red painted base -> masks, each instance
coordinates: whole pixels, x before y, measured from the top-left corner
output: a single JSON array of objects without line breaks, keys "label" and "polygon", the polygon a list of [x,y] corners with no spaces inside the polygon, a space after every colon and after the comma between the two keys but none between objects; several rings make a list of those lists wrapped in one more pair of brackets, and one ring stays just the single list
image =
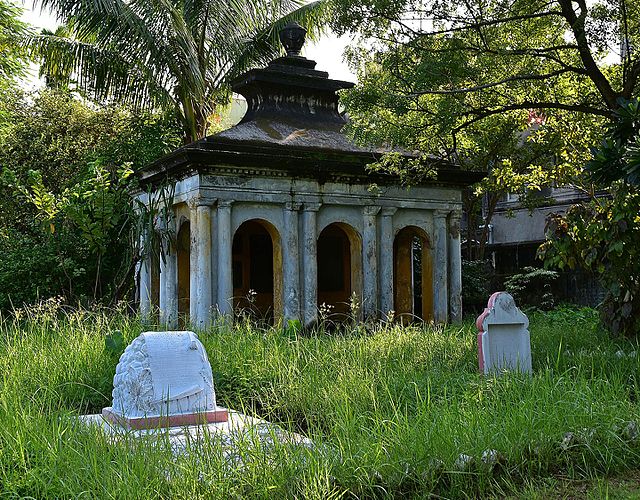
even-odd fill
[{"label": "red painted base", "polygon": [[150,429],[154,429],[166,427],[179,427],[202,424],[226,422],[228,419],[228,413],[226,409],[221,409],[198,413],[161,416],[129,418],[116,414],[110,407],[102,409],[102,415],[107,421],[135,430]]}]

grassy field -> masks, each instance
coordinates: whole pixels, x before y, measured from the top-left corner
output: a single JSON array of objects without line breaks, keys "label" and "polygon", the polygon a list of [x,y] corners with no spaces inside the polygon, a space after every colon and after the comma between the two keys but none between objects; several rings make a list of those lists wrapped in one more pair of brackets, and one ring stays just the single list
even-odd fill
[{"label": "grassy field", "polygon": [[[449,498],[523,496],[542,499],[562,492],[566,484],[579,484],[586,496],[610,490],[607,478],[636,477],[640,464],[639,349],[636,343],[612,340],[598,325],[594,311],[565,309],[530,315],[534,376],[481,377],[477,370],[476,331],[471,323],[442,329],[392,326],[360,327],[337,333],[305,336],[243,324],[200,332],[213,368],[219,404],[263,417],[312,438],[314,449],[279,446],[268,451],[246,446],[240,450],[243,466],[230,470],[213,438],[184,457],[173,457],[166,445],[135,442],[114,445],[98,432],[74,424],[72,415],[97,412],[108,404],[118,355],[105,350],[105,335],[119,329],[129,342],[143,330],[139,322],[117,311],[64,311],[53,303],[0,320],[0,496],[47,498],[292,498],[386,498],[439,496]],[[485,466],[480,458],[487,449],[498,450],[500,458],[496,467]],[[454,464],[462,452],[475,458],[468,468],[460,471]],[[636,483],[619,482],[612,491],[637,492]]]}]

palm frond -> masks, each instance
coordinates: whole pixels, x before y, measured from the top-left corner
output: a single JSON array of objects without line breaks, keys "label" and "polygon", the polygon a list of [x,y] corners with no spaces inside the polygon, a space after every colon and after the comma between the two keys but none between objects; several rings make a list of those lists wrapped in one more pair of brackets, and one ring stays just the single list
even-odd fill
[{"label": "palm frond", "polygon": [[73,75],[77,75],[79,87],[99,100],[124,102],[140,108],[149,108],[173,106],[175,102],[167,87],[171,87],[170,75],[165,74],[163,79],[151,74],[148,66],[127,60],[119,51],[99,46],[94,43],[49,34],[31,35],[27,40],[32,51],[42,58],[42,71],[50,76],[61,79],[68,79]]}]

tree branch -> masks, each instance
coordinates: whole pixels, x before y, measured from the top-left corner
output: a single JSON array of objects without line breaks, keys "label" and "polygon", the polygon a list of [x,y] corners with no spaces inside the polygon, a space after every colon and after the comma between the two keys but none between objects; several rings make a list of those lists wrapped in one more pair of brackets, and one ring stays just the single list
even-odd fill
[{"label": "tree branch", "polygon": [[614,91],[610,83],[598,67],[591,52],[588,42],[585,27],[585,21],[587,13],[587,8],[585,0],[576,0],[580,8],[580,15],[578,16],[573,9],[572,0],[557,0],[562,10],[562,14],[569,24],[575,38],[578,48],[578,52],[583,63],[588,77],[593,81],[608,107],[615,110],[618,106],[617,101],[619,94]]},{"label": "tree branch", "polygon": [[522,81],[537,81],[544,80],[570,72],[572,71],[568,69],[562,69],[557,71],[545,74],[531,75],[518,75],[498,81],[471,87],[448,90],[426,90],[409,94],[409,96],[422,95],[448,95],[466,93],[478,91],[503,85],[507,83]]},{"label": "tree branch", "polygon": [[552,11],[537,12],[529,14],[525,14],[514,16],[471,23],[462,21],[463,25],[444,29],[426,32],[417,31],[397,19],[392,18],[384,14],[375,11],[372,16],[387,20],[387,21],[396,23],[407,31],[415,35],[426,36],[432,36],[448,34],[475,29],[503,24],[515,21],[520,21],[536,19],[554,16],[563,17],[563,11]]},{"label": "tree branch", "polygon": [[485,110],[472,110],[464,113],[465,116],[474,115],[474,116],[452,130],[452,133],[457,133],[471,125],[488,117],[508,111],[516,110],[543,109],[556,109],[593,114],[606,117],[610,119],[614,116],[611,110],[605,110],[582,104],[568,104],[556,102],[547,102],[525,101],[521,103],[509,105],[497,108]]},{"label": "tree branch", "polygon": [[622,94],[624,98],[629,99],[633,98],[633,92],[637,84],[640,77],[640,59],[636,59],[631,65],[627,72],[626,77],[624,83]]}]

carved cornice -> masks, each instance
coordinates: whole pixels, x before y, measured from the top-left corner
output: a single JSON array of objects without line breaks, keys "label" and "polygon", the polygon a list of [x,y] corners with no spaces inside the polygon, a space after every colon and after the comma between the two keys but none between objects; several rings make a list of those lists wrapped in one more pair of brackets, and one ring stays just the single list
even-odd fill
[{"label": "carved cornice", "polygon": [[[356,151],[348,151],[267,144],[258,144],[237,140],[225,140],[214,136],[183,147],[138,171],[142,185],[161,183],[168,178],[173,179],[183,178],[194,173],[254,177],[314,179],[323,183],[332,182],[369,185],[373,183],[381,185],[400,185],[400,179],[393,175],[369,172],[365,166],[379,159],[380,153]],[[472,184],[484,177],[485,173],[463,171],[452,165],[434,159],[433,163],[437,170],[437,178],[424,183],[425,186],[441,186],[460,187]],[[276,165],[272,168],[264,168],[264,165]]]}]

